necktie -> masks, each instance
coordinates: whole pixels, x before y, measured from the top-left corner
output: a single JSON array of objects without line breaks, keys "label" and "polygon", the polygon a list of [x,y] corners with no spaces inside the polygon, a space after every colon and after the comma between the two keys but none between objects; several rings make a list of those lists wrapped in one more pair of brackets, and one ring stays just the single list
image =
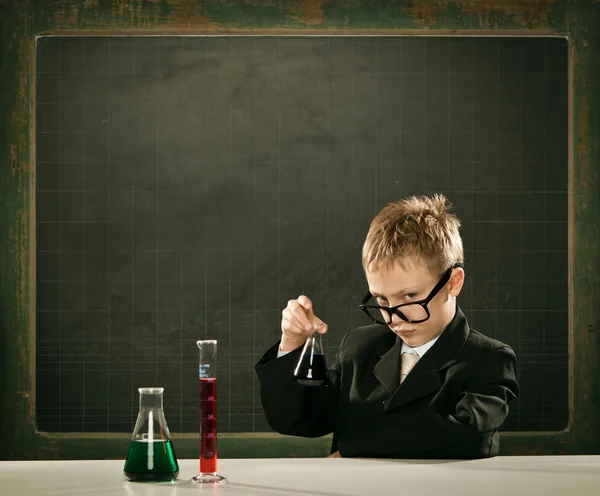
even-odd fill
[{"label": "necktie", "polygon": [[420,358],[417,353],[402,353],[401,358],[401,366],[400,383],[402,383],[408,374],[416,364]]}]

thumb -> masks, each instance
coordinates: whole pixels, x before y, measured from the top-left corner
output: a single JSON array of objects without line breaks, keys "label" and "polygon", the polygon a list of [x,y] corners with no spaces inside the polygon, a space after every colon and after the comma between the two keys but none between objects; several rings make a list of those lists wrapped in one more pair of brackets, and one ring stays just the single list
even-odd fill
[{"label": "thumb", "polygon": [[311,321],[313,322],[320,325],[318,325],[316,330],[321,334],[323,334],[327,332],[328,328],[327,324],[317,317],[313,317],[315,318]]}]

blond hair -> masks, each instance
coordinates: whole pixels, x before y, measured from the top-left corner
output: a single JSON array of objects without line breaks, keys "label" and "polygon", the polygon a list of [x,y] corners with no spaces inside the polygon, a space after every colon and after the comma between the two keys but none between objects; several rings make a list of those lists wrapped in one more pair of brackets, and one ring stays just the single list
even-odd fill
[{"label": "blond hair", "polygon": [[408,261],[423,261],[432,273],[442,273],[456,262],[463,262],[464,256],[462,240],[459,233],[460,221],[450,210],[452,206],[443,194],[435,194],[431,196],[413,196],[389,204],[381,210],[372,221],[363,246],[362,255],[363,268],[370,271],[390,268],[396,264],[403,266]]}]

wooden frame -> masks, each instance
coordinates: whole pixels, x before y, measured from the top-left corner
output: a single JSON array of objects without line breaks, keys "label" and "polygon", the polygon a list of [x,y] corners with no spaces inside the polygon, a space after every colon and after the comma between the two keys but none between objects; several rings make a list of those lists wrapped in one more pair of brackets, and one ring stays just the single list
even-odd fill
[{"label": "wooden frame", "polygon": [[[569,333],[569,428],[560,432],[502,433],[502,454],[579,454],[600,452],[600,343],[599,266],[600,70],[600,3],[594,0],[481,0],[469,2],[445,0],[391,0],[378,5],[368,0],[131,0],[6,0],[0,15],[2,62],[0,82],[0,459],[69,458],[122,458],[126,452],[130,435],[43,434],[36,431],[35,408],[35,200],[34,127],[35,37],[46,34],[334,34],[493,35],[564,36],[569,40]],[[320,456],[328,452],[330,439],[305,440],[270,434],[220,434],[220,451],[223,457]],[[197,435],[175,436],[179,457],[197,457]]]}]

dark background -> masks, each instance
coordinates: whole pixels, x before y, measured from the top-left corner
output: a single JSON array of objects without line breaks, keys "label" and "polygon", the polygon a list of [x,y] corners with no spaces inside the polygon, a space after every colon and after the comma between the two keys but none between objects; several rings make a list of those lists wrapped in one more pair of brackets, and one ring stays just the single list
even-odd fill
[{"label": "dark background", "polygon": [[137,386],[165,386],[165,412],[171,431],[197,432],[197,338],[219,339],[219,431],[266,431],[252,365],[279,335],[280,312],[289,299],[305,292],[314,299],[317,314],[330,324],[325,351],[331,360],[344,332],[367,321],[356,307],[366,290],[359,251],[371,217],[388,202],[410,194],[444,192],[455,205],[463,226],[468,282],[458,301],[475,329],[512,345],[519,359],[520,399],[514,403],[504,430],[558,430],[567,424],[567,41],[562,39],[521,38],[185,37],[47,37],[37,41],[37,418],[40,431],[132,431],[137,411]]}]

